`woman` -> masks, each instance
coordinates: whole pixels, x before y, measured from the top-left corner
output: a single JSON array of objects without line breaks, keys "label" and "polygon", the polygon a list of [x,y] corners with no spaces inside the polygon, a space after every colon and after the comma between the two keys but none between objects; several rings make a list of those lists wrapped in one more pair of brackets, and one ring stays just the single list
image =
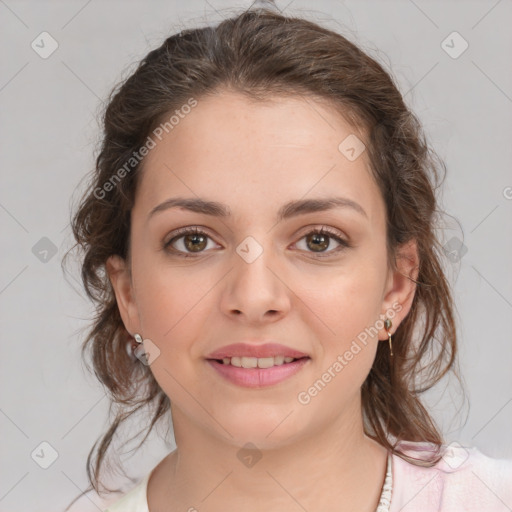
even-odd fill
[{"label": "woman", "polygon": [[99,492],[100,474],[117,427],[143,406],[155,407],[147,435],[158,420],[172,423],[176,447],[132,490],[107,511],[222,510],[394,511],[505,510],[512,505],[512,461],[490,459],[475,449],[446,443],[419,396],[455,367],[457,340],[451,293],[442,268],[440,244],[436,238],[438,170],[443,165],[427,145],[421,126],[382,67],[342,36],[303,19],[289,18],[265,9],[254,9],[222,22],[219,26],[185,31],[171,37],[144,58],[138,68],[111,97],[104,118],[105,135],[90,188],[74,216],[73,229],[78,245],[85,250],[82,273],[88,295],[96,301],[98,315],[83,348],[91,350],[95,373],[110,392],[118,413],[98,447],[95,465],[90,454],[87,469],[92,486]]}]

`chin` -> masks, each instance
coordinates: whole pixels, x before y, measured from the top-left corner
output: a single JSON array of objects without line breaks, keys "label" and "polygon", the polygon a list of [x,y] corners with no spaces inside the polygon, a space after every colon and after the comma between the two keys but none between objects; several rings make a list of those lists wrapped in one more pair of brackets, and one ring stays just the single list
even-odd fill
[{"label": "chin", "polygon": [[235,446],[242,447],[250,442],[260,449],[273,449],[293,443],[303,432],[297,422],[296,413],[289,414],[292,408],[286,408],[286,414],[281,407],[278,414],[268,410],[266,411],[262,408],[260,413],[255,413],[253,408],[251,413],[224,420],[218,422],[232,435],[230,436],[224,432],[222,434],[227,441]]}]

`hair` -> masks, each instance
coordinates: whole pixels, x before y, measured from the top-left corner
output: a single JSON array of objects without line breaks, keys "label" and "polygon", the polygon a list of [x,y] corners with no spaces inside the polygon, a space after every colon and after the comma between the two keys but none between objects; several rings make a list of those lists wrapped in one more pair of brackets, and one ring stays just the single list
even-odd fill
[{"label": "hair", "polygon": [[[392,359],[386,343],[379,343],[374,363],[361,389],[365,434],[412,464],[431,466],[441,459],[442,433],[420,399],[421,394],[436,384],[451,369],[455,371],[457,339],[452,295],[442,265],[442,248],[435,233],[439,213],[435,193],[441,182],[438,172],[446,166],[428,144],[419,121],[408,108],[392,78],[381,65],[342,35],[305,19],[283,15],[266,8],[252,8],[212,26],[184,30],[167,38],[161,45],[147,54],[128,78],[114,87],[102,115],[104,134],[88,187],[71,222],[76,244],[72,247],[82,249],[81,276],[88,297],[95,303],[96,315],[82,346],[82,357],[91,357],[95,374],[108,392],[111,412],[116,407],[115,416],[106,432],[92,447],[87,460],[87,474],[91,486],[99,493],[100,474],[109,448],[119,427],[134,414],[145,407],[152,407],[154,411],[143,443],[157,421],[170,411],[170,401],[153,376],[149,368],[130,357],[126,347],[131,338],[122,321],[114,293],[105,268],[106,258],[116,254],[130,262],[130,215],[144,160],[134,162],[132,157],[161,123],[193,98],[197,100],[227,90],[237,92],[254,101],[301,96],[327,102],[355,127],[364,130],[366,147],[372,173],[385,202],[388,263],[394,269],[400,246],[413,239],[417,242],[419,264],[415,295],[409,312],[394,333]],[[411,457],[399,447],[401,441],[422,441],[434,446],[434,458],[425,461]],[[104,186],[117,174],[118,179],[112,187]]]}]

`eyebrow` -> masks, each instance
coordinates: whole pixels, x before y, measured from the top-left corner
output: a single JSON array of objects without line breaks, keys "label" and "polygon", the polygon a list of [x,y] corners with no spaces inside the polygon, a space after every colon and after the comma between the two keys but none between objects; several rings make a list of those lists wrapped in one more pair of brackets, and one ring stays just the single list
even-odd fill
[{"label": "eyebrow", "polygon": [[[349,208],[355,211],[364,217],[368,218],[367,214],[360,204],[350,199],[341,197],[332,197],[328,198],[306,199],[290,201],[282,206],[279,210],[276,217],[278,222],[298,215],[329,210],[336,208]],[[228,206],[216,201],[210,201],[198,198],[187,198],[178,197],[168,199],[151,210],[148,216],[148,220],[155,214],[171,208],[177,207],[197,213],[225,218],[231,216],[231,212]]]}]

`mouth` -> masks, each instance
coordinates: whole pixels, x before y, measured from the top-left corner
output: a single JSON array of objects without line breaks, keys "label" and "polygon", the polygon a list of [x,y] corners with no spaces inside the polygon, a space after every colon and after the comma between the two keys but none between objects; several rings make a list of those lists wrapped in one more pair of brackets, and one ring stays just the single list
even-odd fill
[{"label": "mouth", "polygon": [[244,356],[240,357],[236,356],[232,357],[225,357],[221,359],[207,359],[210,361],[214,361],[220,364],[232,366],[239,368],[252,369],[252,368],[267,369],[272,367],[286,365],[300,360],[311,359],[307,356],[297,358],[280,355],[276,356],[259,358],[254,357]]},{"label": "mouth", "polygon": [[227,357],[220,359],[206,359],[210,366],[224,379],[235,385],[247,388],[263,388],[276,385],[290,378],[297,373],[308,364],[311,358],[308,356],[297,358],[279,356],[273,357],[257,358],[251,357]]}]

